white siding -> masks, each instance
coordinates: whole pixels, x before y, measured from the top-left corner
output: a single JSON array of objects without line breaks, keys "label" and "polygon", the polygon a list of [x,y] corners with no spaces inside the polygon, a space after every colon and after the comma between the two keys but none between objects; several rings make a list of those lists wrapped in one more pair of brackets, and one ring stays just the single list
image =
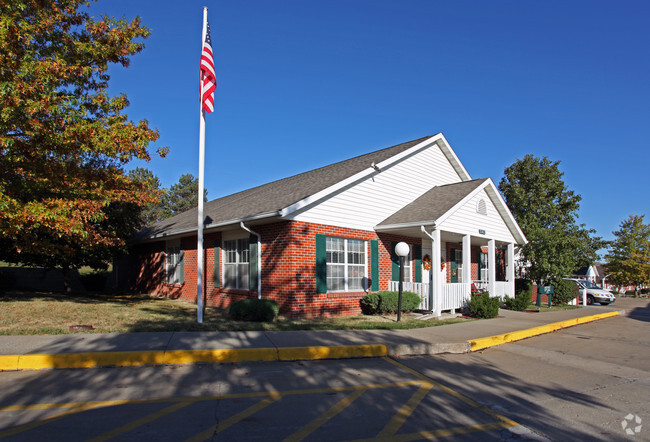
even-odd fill
[{"label": "white siding", "polygon": [[[460,233],[469,234],[475,237],[484,237],[506,242],[516,242],[509,229],[486,192],[483,190],[478,193],[442,223],[439,227],[442,230]],[[485,201],[487,213],[486,216],[477,212],[478,201],[482,199]],[[485,235],[479,234],[479,230],[485,230]]]},{"label": "white siding", "polygon": [[336,193],[327,198],[292,215],[289,219],[373,231],[373,227],[401,208],[416,199],[434,186],[462,181],[438,146],[434,144],[386,168],[366,179]]}]

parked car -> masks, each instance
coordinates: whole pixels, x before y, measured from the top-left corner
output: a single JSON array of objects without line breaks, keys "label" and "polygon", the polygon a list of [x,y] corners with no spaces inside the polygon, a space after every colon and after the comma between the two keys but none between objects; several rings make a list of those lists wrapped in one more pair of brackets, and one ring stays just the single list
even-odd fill
[{"label": "parked car", "polygon": [[591,306],[594,302],[599,303],[602,305],[607,305],[616,301],[616,297],[609,291],[601,288],[592,282],[575,278],[563,278],[566,280],[571,281],[577,284],[579,291],[579,303],[583,303],[583,295],[585,288],[587,292],[587,304]]}]

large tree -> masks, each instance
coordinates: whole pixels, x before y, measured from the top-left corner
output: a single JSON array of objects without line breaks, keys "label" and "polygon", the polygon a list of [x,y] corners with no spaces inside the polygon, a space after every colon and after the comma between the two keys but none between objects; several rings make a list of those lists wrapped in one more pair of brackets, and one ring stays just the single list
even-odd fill
[{"label": "large tree", "polygon": [[[178,182],[170,187],[163,196],[162,207],[164,217],[169,217],[181,213],[198,206],[198,179],[188,173],[181,176]],[[207,201],[207,190],[204,189],[204,202]]]},{"label": "large tree", "polygon": [[[0,2],[0,259],[27,264],[66,268],[87,265],[101,267],[124,247],[125,240],[138,225],[131,217],[136,208],[147,204],[155,197],[141,181],[130,179],[124,172],[124,165],[134,158],[149,160],[148,144],[160,136],[146,121],[132,122],[123,112],[129,103],[125,95],[110,96],[107,91],[109,76],[107,72],[109,64],[116,63],[128,68],[129,57],[143,49],[142,39],[150,35],[137,18],[130,22],[106,17],[95,19],[86,12],[87,2],[83,0],[13,0]],[[157,151],[164,156],[166,148]]]},{"label": "large tree", "polygon": [[609,250],[605,257],[607,261],[605,269],[608,274],[608,281],[620,286],[634,285],[636,291],[640,285],[650,283],[650,225],[644,223],[644,216],[631,215],[628,219],[622,222],[619,230],[613,232],[615,239],[609,243]]},{"label": "large tree", "polygon": [[553,162],[545,157],[541,159],[529,154],[506,168],[499,187],[509,208],[528,239],[528,243],[522,247],[521,260],[527,266],[528,276],[534,281],[548,281],[571,275],[576,268],[594,262],[597,258],[597,251],[603,244],[599,237],[594,236],[595,231],[577,223],[577,216],[581,197],[567,188],[562,178],[563,174],[559,169],[559,162]]}]

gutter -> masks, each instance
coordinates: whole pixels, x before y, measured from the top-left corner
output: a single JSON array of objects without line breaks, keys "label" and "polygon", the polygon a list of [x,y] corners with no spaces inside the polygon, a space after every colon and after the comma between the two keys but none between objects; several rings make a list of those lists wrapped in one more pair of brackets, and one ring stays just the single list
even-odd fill
[{"label": "gutter", "polygon": [[261,272],[261,235],[257,233],[246,227],[243,221],[240,222],[240,227],[249,233],[257,237],[257,279],[258,299],[262,299]]}]

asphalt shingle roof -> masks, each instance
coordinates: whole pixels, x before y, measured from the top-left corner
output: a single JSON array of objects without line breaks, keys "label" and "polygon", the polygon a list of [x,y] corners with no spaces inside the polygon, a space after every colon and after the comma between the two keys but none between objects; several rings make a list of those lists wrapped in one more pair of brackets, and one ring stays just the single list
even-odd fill
[{"label": "asphalt shingle roof", "polygon": [[[431,137],[427,136],[316,169],[246,190],[204,203],[204,216],[210,220],[210,224],[206,223],[206,227],[217,224],[248,218],[267,213],[277,212],[350,177],[370,167],[372,163],[380,163],[414,146]],[[135,238],[141,240],[163,235],[171,235],[196,229],[197,225],[197,207],[159,222],[138,232]]]}]

